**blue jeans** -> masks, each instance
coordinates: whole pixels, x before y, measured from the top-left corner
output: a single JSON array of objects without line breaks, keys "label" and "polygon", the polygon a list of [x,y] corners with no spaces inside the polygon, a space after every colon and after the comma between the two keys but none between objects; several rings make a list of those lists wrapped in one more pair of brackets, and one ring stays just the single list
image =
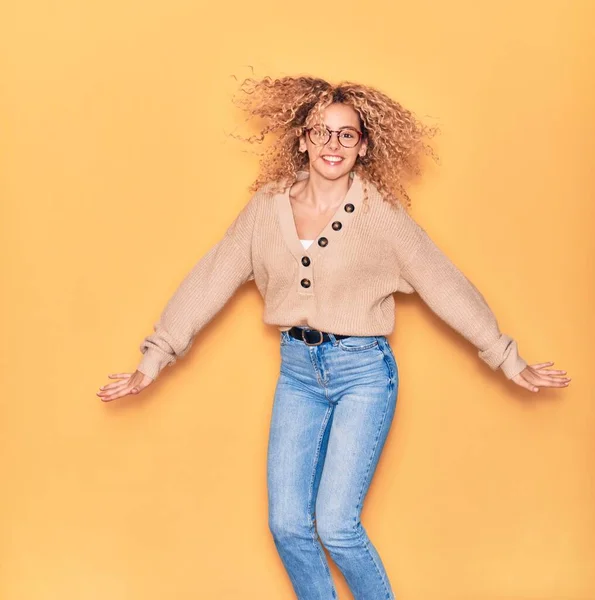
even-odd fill
[{"label": "blue jeans", "polygon": [[321,542],[345,578],[355,600],[393,600],[394,596],[383,564],[360,521],[361,509],[395,413],[398,384],[397,363],[385,336],[355,336],[339,340],[334,337],[318,346],[310,346],[280,331],[281,365],[273,403],[267,458],[267,475],[269,526],[275,545],[299,600],[331,600],[338,597]]}]

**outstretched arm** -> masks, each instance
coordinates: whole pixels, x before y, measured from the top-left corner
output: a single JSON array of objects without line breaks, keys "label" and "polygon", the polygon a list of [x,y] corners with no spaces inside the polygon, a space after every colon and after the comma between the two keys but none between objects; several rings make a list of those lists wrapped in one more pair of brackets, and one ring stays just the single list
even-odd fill
[{"label": "outstretched arm", "polygon": [[249,254],[227,235],[208,251],[196,264],[183,280],[167,303],[157,323],[153,325],[154,333],[146,337],[140,346],[143,357],[136,369],[154,380],[163,368],[175,362],[186,355],[193,343],[195,336],[223,307],[237,289],[252,276],[251,260]]},{"label": "outstretched arm", "polygon": [[197,333],[218,313],[239,287],[253,277],[251,250],[251,241],[257,209],[258,197],[257,193],[242,210],[228,229],[222,239],[218,242],[199,260],[182,281],[162,312],[158,321],[153,327],[154,333],[146,337],[140,346],[143,356],[136,370],[154,379],[165,366],[170,365],[187,354]]},{"label": "outstretched arm", "polygon": [[481,293],[438,247],[429,236],[402,208],[400,217],[399,251],[401,257],[399,291],[416,291],[433,312],[457,331],[477,348],[479,357],[493,370],[501,369],[507,378],[532,391],[537,391],[537,385],[549,386],[561,384],[562,380],[552,377],[565,372],[546,369],[553,363],[545,363],[529,366],[519,354],[517,343],[513,338],[501,331],[495,316]]}]

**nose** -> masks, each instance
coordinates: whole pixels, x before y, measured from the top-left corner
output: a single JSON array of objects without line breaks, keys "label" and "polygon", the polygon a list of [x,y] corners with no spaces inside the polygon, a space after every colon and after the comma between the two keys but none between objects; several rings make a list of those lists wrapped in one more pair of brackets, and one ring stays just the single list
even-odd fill
[{"label": "nose", "polygon": [[333,132],[330,134],[330,138],[328,142],[327,141],[327,146],[331,149],[338,149],[340,145],[339,142],[339,132]]}]

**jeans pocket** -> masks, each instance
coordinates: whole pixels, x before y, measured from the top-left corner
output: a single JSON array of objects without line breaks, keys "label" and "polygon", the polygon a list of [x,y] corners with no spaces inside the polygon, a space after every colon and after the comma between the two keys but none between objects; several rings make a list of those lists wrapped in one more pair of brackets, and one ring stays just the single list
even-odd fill
[{"label": "jeans pocket", "polygon": [[378,347],[379,343],[376,336],[351,336],[347,338],[337,340],[338,346],[342,350],[350,352],[366,351]]}]

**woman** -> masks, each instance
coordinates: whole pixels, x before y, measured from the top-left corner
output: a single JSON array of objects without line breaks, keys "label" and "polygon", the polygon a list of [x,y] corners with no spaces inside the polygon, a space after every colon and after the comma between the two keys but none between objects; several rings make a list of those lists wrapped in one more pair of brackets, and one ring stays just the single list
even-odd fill
[{"label": "woman", "polygon": [[373,88],[347,83],[335,87],[319,78],[289,77],[244,81],[242,107],[267,123],[256,141],[273,131],[279,136],[265,155],[260,176],[253,186],[255,193],[222,237],[191,270],[168,303],[153,331],[141,344],[142,358],[136,372],[110,375],[119,381],[102,387],[98,395],[104,402],[141,391],[156,378],[161,370],[187,353],[195,336],[244,282],[253,279],[264,300],[264,321],[280,330],[281,366],[273,403],[267,461],[269,525],[275,544],[299,600],[328,600],[337,596],[322,545],[326,547],[358,600],[393,599],[394,595],[381,560],[360,521],[362,506],[394,416],[399,378],[397,365],[386,336],[394,330],[394,292],[418,293],[431,309],[478,348],[479,356],[494,370],[501,369],[507,378],[528,390],[569,385],[564,371],[549,369],[553,362],[529,365],[518,354],[516,341],[499,331],[496,319],[480,293],[449,260],[405,210],[409,200],[403,182],[418,169],[420,154],[432,151],[424,140],[434,134],[399,104]]}]

